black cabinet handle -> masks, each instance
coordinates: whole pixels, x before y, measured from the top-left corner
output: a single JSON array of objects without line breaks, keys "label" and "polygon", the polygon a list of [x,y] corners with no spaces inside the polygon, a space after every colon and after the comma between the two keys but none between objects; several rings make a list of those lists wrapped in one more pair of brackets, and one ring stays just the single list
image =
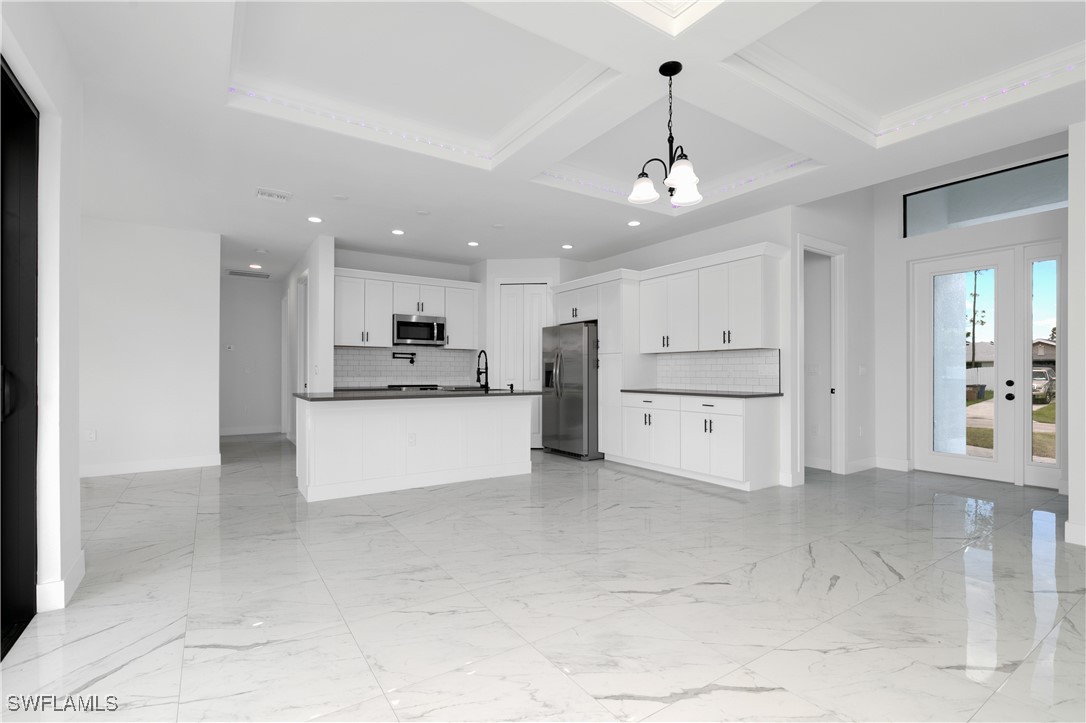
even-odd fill
[{"label": "black cabinet handle", "polygon": [[726,331],[722,331],[722,343],[727,343],[727,333]]},{"label": "black cabinet handle", "polygon": [[662,347],[666,346],[665,339],[666,341],[666,337],[662,335],[661,340],[661,345]]},{"label": "black cabinet handle", "polygon": [[712,433],[713,431],[713,424],[711,418],[709,421],[709,433]]},{"label": "black cabinet handle", "polygon": [[727,333],[728,342],[730,345],[731,341],[731,332],[729,329]]},{"label": "black cabinet handle", "polygon": [[652,424],[652,417],[651,413],[649,414],[648,415],[648,425],[651,426]]},{"label": "black cabinet handle", "polygon": [[643,413],[643,426],[647,426],[648,422],[648,420],[647,422],[648,417],[647,413]]},{"label": "black cabinet handle", "polygon": [[1012,393],[1008,393],[1005,395],[1005,399],[1010,400],[1008,401],[1013,400],[1015,399],[1015,395]]},{"label": "black cabinet handle", "polygon": [[665,344],[668,348],[670,345],[670,338],[671,337],[667,336],[665,338],[666,340],[666,344]]},{"label": "black cabinet handle", "polygon": [[703,423],[703,432],[707,433],[708,431],[708,420],[704,418]]}]

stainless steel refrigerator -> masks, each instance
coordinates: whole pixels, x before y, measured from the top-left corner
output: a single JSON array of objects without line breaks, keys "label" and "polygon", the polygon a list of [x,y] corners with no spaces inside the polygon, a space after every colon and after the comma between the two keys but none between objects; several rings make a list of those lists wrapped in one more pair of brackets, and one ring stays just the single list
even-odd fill
[{"label": "stainless steel refrigerator", "polygon": [[543,446],[548,451],[574,456],[585,460],[603,458],[598,449],[598,384],[598,347],[597,324],[593,321],[568,324],[543,328],[542,342],[544,375],[542,397]]}]

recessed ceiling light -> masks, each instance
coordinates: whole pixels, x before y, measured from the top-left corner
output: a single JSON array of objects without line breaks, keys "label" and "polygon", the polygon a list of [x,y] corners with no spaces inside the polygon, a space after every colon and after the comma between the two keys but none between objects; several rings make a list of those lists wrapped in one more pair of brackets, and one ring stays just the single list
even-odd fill
[{"label": "recessed ceiling light", "polygon": [[249,268],[251,269],[258,270],[262,269],[262,266],[259,264],[249,264]]},{"label": "recessed ceiling light", "polygon": [[341,194],[335,194],[331,197],[335,200],[340,201],[344,201],[348,200],[349,197],[345,195]]},{"label": "recessed ceiling light", "polygon": [[426,216],[430,214],[430,212],[425,210],[418,210],[420,211],[416,211],[416,214],[420,216]]},{"label": "recessed ceiling light", "polygon": [[475,241],[472,241],[468,242],[468,245],[472,247],[476,247],[479,246],[479,243]]},{"label": "recessed ceiling light", "polygon": [[392,232],[393,235],[404,235],[405,233],[403,230],[399,229],[393,229]]},{"label": "recessed ceiling light", "polygon": [[496,229],[500,229],[504,228],[504,224],[496,223],[497,224],[492,224],[492,228]]},{"label": "recessed ceiling light", "polygon": [[639,226],[641,222],[636,220],[632,220],[627,222],[627,226],[634,227]]},{"label": "recessed ceiling light", "polygon": [[312,223],[321,223],[322,221],[323,220],[319,217],[313,216],[307,218],[307,220]]},{"label": "recessed ceiling light", "polygon": [[267,249],[257,249],[256,248],[255,253],[260,254],[267,254],[269,253]]},{"label": "recessed ceiling light", "polygon": [[573,246],[569,244],[564,244],[563,246],[562,244],[562,249],[564,249],[568,250],[573,248]]}]

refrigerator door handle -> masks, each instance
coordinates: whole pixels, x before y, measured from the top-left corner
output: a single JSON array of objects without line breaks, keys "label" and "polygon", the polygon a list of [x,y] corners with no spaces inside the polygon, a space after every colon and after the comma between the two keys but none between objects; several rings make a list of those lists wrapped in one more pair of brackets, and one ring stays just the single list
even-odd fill
[{"label": "refrigerator door handle", "polygon": [[561,391],[561,352],[559,350],[555,352],[554,377],[554,383],[556,392],[556,396],[560,398],[562,396]]}]

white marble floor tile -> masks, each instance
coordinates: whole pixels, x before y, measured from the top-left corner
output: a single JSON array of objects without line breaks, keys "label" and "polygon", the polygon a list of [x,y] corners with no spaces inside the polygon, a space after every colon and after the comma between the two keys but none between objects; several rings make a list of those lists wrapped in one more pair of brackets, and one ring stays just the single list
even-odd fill
[{"label": "white marble floor tile", "polygon": [[701,689],[723,675],[736,669],[738,665],[713,648],[695,640],[638,609],[620,611],[535,642],[537,649],[620,720],[640,720],[660,710],[677,698]]},{"label": "white marble floor tile", "polygon": [[[608,462],[586,463],[533,451],[530,474],[309,504],[298,494],[293,446],[276,434],[223,438],[221,466],[86,479],[81,487],[87,574],[67,609],[38,615],[0,667],[4,694],[118,695],[120,708],[108,720],[633,720],[1083,720],[1085,555],[1061,540],[1068,499],[1053,492],[943,475],[874,470],[843,476],[808,469],[806,485],[747,493]],[[106,720],[101,713],[5,714],[3,719]]]},{"label": "white marble floor tile", "polygon": [[534,641],[604,616],[616,611],[630,608],[632,603],[603,589],[569,570],[559,568],[474,589],[473,595],[526,640]]},{"label": "white marble floor tile", "polygon": [[532,647],[525,646],[388,693],[390,703],[399,721],[611,721],[616,720],[609,712]]},{"label": "white marble floor tile", "polygon": [[829,624],[824,624],[748,664],[748,668],[832,713],[846,719],[868,721],[966,721],[991,695],[991,689],[915,661]]},{"label": "white marble floor tile", "polygon": [[684,692],[675,696],[676,700],[660,711],[644,719],[650,721],[703,721],[710,723],[717,721],[838,721],[842,719],[769,680],[745,668],[741,668],[697,690]]},{"label": "white marble floor tile", "polygon": [[462,594],[408,608],[350,621],[349,626],[379,682],[385,690],[400,688],[524,645],[526,641],[470,594]]}]

